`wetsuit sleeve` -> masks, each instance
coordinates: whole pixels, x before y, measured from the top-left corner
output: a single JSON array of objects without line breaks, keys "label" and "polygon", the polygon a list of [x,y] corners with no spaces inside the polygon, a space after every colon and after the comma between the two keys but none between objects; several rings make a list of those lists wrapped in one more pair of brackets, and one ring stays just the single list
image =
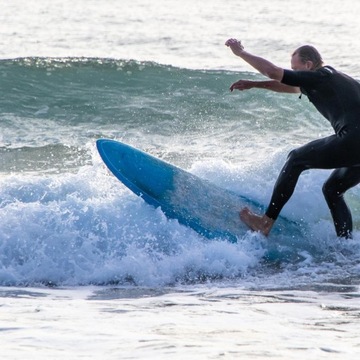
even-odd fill
[{"label": "wetsuit sleeve", "polygon": [[319,71],[300,71],[284,70],[284,74],[281,82],[287,85],[299,87],[315,87],[326,78],[329,76],[329,72],[325,70],[326,71],[317,70]]}]

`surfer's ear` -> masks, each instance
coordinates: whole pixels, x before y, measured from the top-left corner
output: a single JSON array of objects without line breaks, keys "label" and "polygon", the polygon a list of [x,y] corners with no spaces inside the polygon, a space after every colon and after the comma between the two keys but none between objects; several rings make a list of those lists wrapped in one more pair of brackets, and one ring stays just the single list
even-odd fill
[{"label": "surfer's ear", "polygon": [[314,63],[311,61],[309,60],[305,62],[305,66],[307,70],[314,70],[315,66],[314,68]]}]

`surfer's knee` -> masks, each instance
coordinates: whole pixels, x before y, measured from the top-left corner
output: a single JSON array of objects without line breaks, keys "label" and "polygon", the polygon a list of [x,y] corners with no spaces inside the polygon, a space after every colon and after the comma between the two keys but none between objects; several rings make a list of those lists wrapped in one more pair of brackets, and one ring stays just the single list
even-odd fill
[{"label": "surfer's knee", "polygon": [[291,171],[295,171],[300,174],[303,171],[307,169],[307,168],[303,163],[301,155],[297,149],[293,149],[295,150],[290,151],[287,157],[287,159],[284,167],[284,171],[288,172]]},{"label": "surfer's knee", "polygon": [[299,161],[299,151],[298,153],[297,149],[293,149],[288,153],[286,162],[289,163],[296,165]]}]

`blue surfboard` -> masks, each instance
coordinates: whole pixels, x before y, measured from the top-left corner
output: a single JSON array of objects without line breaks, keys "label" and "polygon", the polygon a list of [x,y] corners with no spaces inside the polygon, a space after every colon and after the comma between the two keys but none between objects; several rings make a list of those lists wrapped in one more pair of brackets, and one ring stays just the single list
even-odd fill
[{"label": "blue surfboard", "polygon": [[[239,220],[239,210],[245,206],[251,207],[253,210],[264,211],[264,206],[246,197],[222,188],[149,154],[123,143],[107,139],[98,139],[97,148],[102,159],[111,172],[126,186],[137,195],[144,199],[147,203],[161,209],[167,217],[176,219],[182,224],[191,228],[206,238],[224,238],[234,243],[250,229]],[[298,224],[283,218],[278,220],[272,235],[284,231],[299,232]]]}]

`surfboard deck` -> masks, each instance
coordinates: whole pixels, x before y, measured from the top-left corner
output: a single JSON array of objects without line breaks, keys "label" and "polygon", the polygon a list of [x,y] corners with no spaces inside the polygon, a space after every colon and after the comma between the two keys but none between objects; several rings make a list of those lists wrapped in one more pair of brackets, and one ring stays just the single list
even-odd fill
[{"label": "surfboard deck", "polygon": [[[149,204],[160,208],[168,218],[176,219],[182,224],[191,228],[203,236],[210,239],[217,238],[223,238],[235,242],[249,230],[247,226],[241,222],[238,211],[246,205],[256,211],[264,211],[264,206],[246,197],[224,189],[186,171],[140,150],[120,142],[107,139],[99,139],[96,144],[101,158],[109,169],[123,184]],[[284,218],[280,218],[271,234],[278,234],[284,231],[299,231],[297,224]]]}]

